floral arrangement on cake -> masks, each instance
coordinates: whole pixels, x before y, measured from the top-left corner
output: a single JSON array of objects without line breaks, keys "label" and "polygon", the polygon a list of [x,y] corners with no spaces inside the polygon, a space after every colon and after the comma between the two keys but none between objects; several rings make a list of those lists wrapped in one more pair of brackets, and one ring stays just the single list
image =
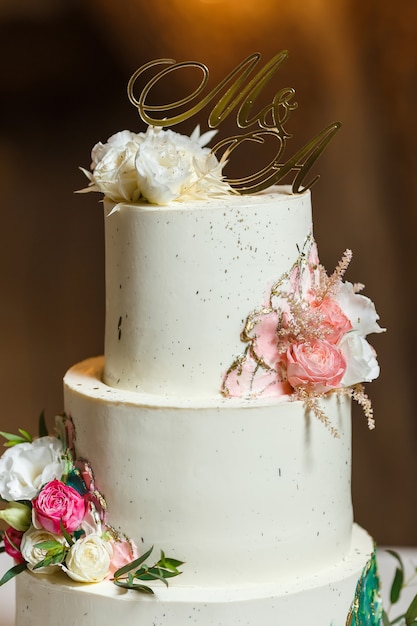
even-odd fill
[{"label": "floral arrangement on cake", "polygon": [[198,125],[189,137],[170,130],[149,126],[145,133],[135,133],[125,130],[112,135],[105,144],[99,142],[93,147],[91,155],[91,171],[80,168],[90,181],[89,186],[80,192],[94,191],[103,193],[106,198],[116,203],[145,201],[158,205],[164,205],[176,200],[203,199],[233,193],[233,189],[223,180],[222,169],[225,164],[225,158],[219,161],[206,145],[218,131],[209,131],[201,135]]},{"label": "floral arrangement on cake", "polygon": [[82,583],[96,583],[110,579],[118,586],[153,594],[152,588],[142,582],[159,580],[167,584],[167,579],[180,574],[179,568],[182,562],[168,557],[162,552],[159,560],[151,566],[144,564],[152,552],[152,548],[139,557],[134,543],[113,529],[108,523],[106,502],[102,494],[97,490],[92,469],[87,461],[76,457],[74,446],[74,427],[71,419],[64,415],[56,418],[57,436],[48,436],[42,415],[40,422],[40,436],[34,440],[25,430],[19,430],[19,434],[0,433],[6,440],[7,449],[0,458],[0,501],[5,503],[7,507],[0,511],[0,516],[8,525],[3,537],[4,549],[17,563],[0,579],[0,585],[4,584],[19,573],[27,569],[36,574],[51,574],[62,569],[72,580]]},{"label": "floral arrangement on cake", "polygon": [[271,288],[267,302],[248,316],[240,338],[248,345],[243,354],[237,357],[226,373],[223,383],[222,392],[226,397],[247,397],[258,396],[275,397],[286,396],[296,400],[301,400],[337,435],[320,405],[319,400],[329,393],[335,392],[349,394],[362,405],[370,428],[374,427],[372,406],[361,383],[371,381],[380,374],[375,351],[366,339],[367,334],[384,332],[377,322],[378,318],[374,305],[370,299],[359,293],[364,286],[343,281],[343,277],[352,257],[351,251],[347,250],[333,273],[329,277],[319,261],[315,242],[311,234],[307,240],[297,260],[289,272],[283,275]]}]

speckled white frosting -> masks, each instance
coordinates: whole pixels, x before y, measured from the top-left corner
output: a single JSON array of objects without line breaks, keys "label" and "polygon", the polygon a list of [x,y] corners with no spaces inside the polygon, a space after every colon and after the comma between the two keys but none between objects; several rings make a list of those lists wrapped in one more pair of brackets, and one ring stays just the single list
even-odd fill
[{"label": "speckled white frosting", "polygon": [[224,373],[242,349],[240,334],[247,315],[264,302],[273,283],[290,269],[297,258],[312,227],[310,193],[295,195],[290,193],[290,187],[276,187],[255,196],[235,196],[193,203],[173,203],[165,207],[121,204],[112,212],[114,206],[105,202],[106,266],[106,291],[105,382],[113,387],[162,395],[203,397],[218,395]]}]

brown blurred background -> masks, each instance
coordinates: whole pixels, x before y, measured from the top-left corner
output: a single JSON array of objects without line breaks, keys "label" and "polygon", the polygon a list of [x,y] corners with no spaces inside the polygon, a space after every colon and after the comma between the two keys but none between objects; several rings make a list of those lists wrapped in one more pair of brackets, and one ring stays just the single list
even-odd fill
[{"label": "brown blurred background", "polygon": [[296,136],[287,156],[330,122],[341,120],[344,126],[316,166],[322,177],[313,190],[315,232],[322,262],[331,271],[345,248],[351,247],[355,255],[347,278],[364,283],[389,332],[373,338],[382,368],[381,378],[369,387],[377,422],[376,431],[369,432],[360,410],[354,410],[354,449],[353,494],[356,517],[382,544],[415,545],[417,540],[414,499],[417,474],[417,427],[414,379],[417,326],[415,322],[416,213],[417,7],[416,0],[398,0],[394,3],[374,0],[256,0],[88,0],[0,0],[1,127],[0,142],[1,217],[0,228],[1,305],[0,310],[0,378],[1,400],[0,429],[13,431],[22,426],[36,432],[38,414],[45,409],[49,423],[62,408],[62,377],[68,367],[81,359],[102,353],[104,325],[103,223],[98,195],[76,196],[73,192],[86,184],[77,166],[89,167],[91,146],[120,129],[145,130],[126,96],[126,84],[133,71],[145,62],[161,57],[202,61],[210,67],[213,86],[250,53],[260,51],[265,62],[281,49],[290,49],[289,59],[273,80],[276,90],[287,85],[296,87],[299,109],[293,113],[288,127]]}]

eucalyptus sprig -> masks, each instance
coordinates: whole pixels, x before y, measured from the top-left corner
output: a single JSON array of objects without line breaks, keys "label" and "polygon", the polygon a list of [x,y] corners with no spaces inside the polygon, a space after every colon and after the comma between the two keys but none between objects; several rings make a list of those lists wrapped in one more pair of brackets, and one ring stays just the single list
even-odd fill
[{"label": "eucalyptus sprig", "polygon": [[[396,569],[390,590],[390,606],[388,611],[400,600],[401,594],[404,589],[409,586],[412,581],[417,575],[417,567],[415,567],[413,574],[406,582],[405,577],[405,568],[402,560],[399,554],[392,550],[387,550],[387,552],[396,559],[397,563]],[[392,620],[390,619],[387,611],[383,610],[382,621],[383,626],[391,626],[403,624],[407,626],[417,625],[417,593],[412,600],[407,610],[403,613]]]},{"label": "eucalyptus sprig", "polygon": [[166,557],[161,549],[161,557],[154,565],[149,567],[145,562],[152,552],[153,546],[147,552],[137,559],[117,570],[114,574],[114,584],[123,588],[130,589],[149,594],[154,594],[154,591],[148,586],[135,581],[154,581],[159,580],[168,586],[168,578],[176,577],[181,574],[178,568],[184,563],[176,559]]}]

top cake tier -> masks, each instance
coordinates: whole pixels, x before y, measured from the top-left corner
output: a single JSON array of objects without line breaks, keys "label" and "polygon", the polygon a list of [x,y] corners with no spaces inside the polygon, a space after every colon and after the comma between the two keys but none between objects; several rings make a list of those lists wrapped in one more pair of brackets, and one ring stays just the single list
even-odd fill
[{"label": "top cake tier", "polygon": [[275,281],[290,269],[298,257],[312,226],[310,194],[293,195],[287,186],[272,188],[255,196],[231,196],[213,200],[175,203],[163,207],[146,204],[105,204],[106,274],[106,317],[104,382],[112,387],[165,396],[212,397],[220,394],[223,376],[232,362],[245,349],[240,336],[247,315],[267,300],[268,292]]}]

